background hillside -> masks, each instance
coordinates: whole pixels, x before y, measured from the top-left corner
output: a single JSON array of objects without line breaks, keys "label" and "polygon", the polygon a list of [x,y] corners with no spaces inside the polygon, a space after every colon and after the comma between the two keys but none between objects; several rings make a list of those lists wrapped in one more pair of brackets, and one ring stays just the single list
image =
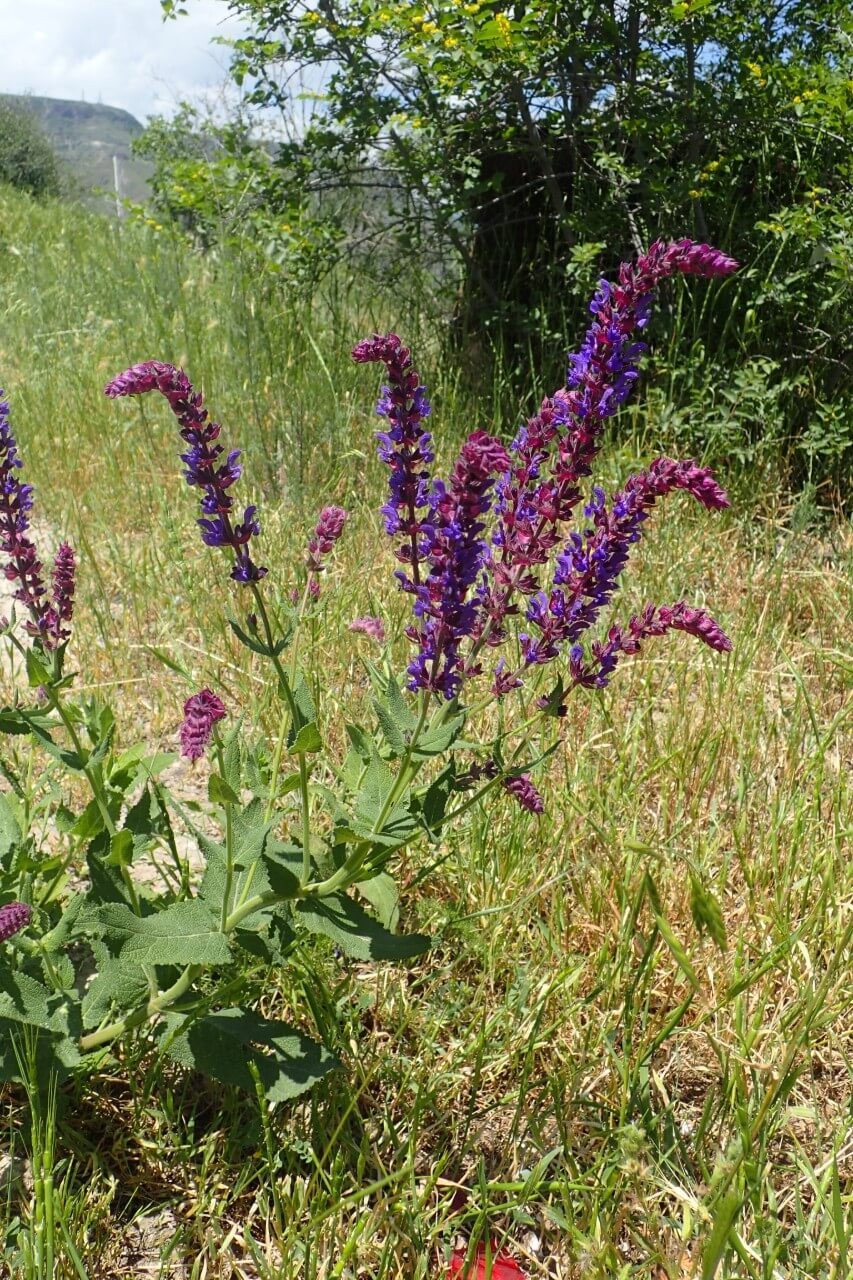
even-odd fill
[{"label": "background hillside", "polygon": [[97,187],[113,192],[113,157],[118,156],[122,194],[137,202],[148,198],[148,180],[153,168],[150,164],[131,155],[131,141],[143,131],[143,125],[128,112],[111,106],[80,101],[25,95],[1,95],[4,100],[30,110],[43,127],[68,173],[72,183],[87,201],[100,206],[113,202],[93,193]]}]

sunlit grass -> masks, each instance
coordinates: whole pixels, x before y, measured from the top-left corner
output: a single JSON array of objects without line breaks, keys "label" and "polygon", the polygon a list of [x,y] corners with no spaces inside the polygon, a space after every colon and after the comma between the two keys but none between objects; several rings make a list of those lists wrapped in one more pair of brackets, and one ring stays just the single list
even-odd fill
[{"label": "sunlit grass", "polygon": [[[712,518],[677,495],[654,514],[619,607],[624,616],[647,600],[689,599],[710,607],[736,642],[727,660],[677,635],[647,645],[602,694],[574,694],[555,755],[535,778],[547,801],[542,819],[522,815],[506,797],[475,810],[437,846],[413,849],[400,866],[406,923],[434,934],[436,948],[414,967],[374,967],[336,958],[319,943],[308,972],[255,969],[248,978],[258,1007],[322,1033],[345,1067],[306,1099],[269,1117],[257,1101],[191,1077],[133,1044],[88,1085],[66,1086],[53,1101],[6,1091],[7,1134],[42,1167],[50,1145],[56,1276],[328,1277],[414,1280],[443,1274],[454,1242],[494,1239],[513,1251],[532,1277],[708,1276],[719,1244],[721,1278],[844,1277],[848,1274],[853,1155],[850,965],[851,729],[853,541],[843,525],[817,539],[773,523],[769,497],[760,523],[744,510]],[[241,493],[261,506],[270,591],[287,596],[315,513],[326,501],[345,504],[352,516],[323,585],[323,611],[303,644],[302,663],[326,695],[321,710],[325,739],[334,746],[368,701],[369,641],[345,630],[354,615],[386,610],[397,666],[405,662],[405,599],[392,588],[393,561],[377,515],[383,478],[372,454],[374,379],[349,363],[349,346],[372,327],[406,329],[391,300],[282,301],[264,280],[251,289],[238,264],[195,258],[149,232],[3,196],[0,256],[0,377],[48,536],[68,535],[80,552],[80,593],[71,659],[81,685],[114,702],[123,731],[173,748],[187,684],[156,649],[261,727],[275,724],[275,701],[261,670],[234,642],[223,616],[245,608],[222,559],[198,541],[193,494],[180,479],[179,440],[166,405],[106,402],[102,383],[136,359],[184,361],[231,444],[246,448]],[[437,392],[434,428],[445,452],[472,426],[494,426],[491,409],[475,422],[458,380],[423,334],[421,366]],[[41,1278],[45,1178],[8,1191],[7,1230]],[[698,935],[690,913],[694,879],[722,904],[728,949]],[[626,473],[637,446],[627,438],[602,463],[608,482]]]}]

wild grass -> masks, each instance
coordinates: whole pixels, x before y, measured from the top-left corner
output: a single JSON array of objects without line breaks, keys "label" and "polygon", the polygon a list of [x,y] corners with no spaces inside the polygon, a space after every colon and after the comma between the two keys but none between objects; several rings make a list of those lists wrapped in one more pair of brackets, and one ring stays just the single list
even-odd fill
[{"label": "wild grass", "polygon": [[[410,968],[342,961],[318,943],[311,971],[255,969],[248,977],[259,1008],[320,1030],[344,1068],[301,1102],[269,1112],[264,1101],[206,1083],[134,1043],[90,1082],[4,1090],[5,1147],[30,1166],[2,1192],[8,1257],[17,1249],[27,1278],[157,1276],[410,1280],[445,1275],[452,1246],[492,1241],[512,1251],[530,1276],[840,1280],[850,1274],[853,1228],[853,1014],[851,1010],[851,617],[853,538],[843,524],[817,537],[791,529],[770,493],[759,511],[740,509],[715,520],[676,497],[653,518],[619,609],[687,596],[712,608],[736,642],[726,660],[678,636],[650,645],[600,694],[575,694],[544,777],[545,816],[522,815],[506,798],[476,810],[440,846],[417,848],[400,867],[406,923],[435,936],[433,952]],[[330,742],[369,692],[360,659],[370,643],[345,631],[349,619],[386,603],[402,665],[405,601],[392,590],[393,563],[376,514],[384,478],[372,455],[374,379],[348,362],[351,343],[375,326],[412,334],[436,401],[434,427],[445,453],[472,426],[494,426],[491,406],[478,418],[429,329],[348,283],[305,305],[279,298],[272,281],[248,281],[239,263],[192,257],[166,237],[0,196],[0,373],[48,539],[68,535],[82,555],[72,660],[81,684],[114,703],[127,732],[172,749],[187,685],[157,649],[263,727],[274,703],[256,668],[233,646],[222,614],[239,606],[222,561],[198,543],[192,496],[179,478],[178,439],[166,406],[107,403],[101,385],[134,360],[157,357],[185,364],[233,444],[246,448],[243,491],[260,505],[271,581],[286,595],[311,521],[323,502],[340,501],[353,515],[324,586],[324,611],[303,657],[314,679],[332,692],[321,708]],[[641,418],[602,461],[606,481],[669,445]],[[690,913],[693,880],[722,904],[728,948],[698,935]]]}]

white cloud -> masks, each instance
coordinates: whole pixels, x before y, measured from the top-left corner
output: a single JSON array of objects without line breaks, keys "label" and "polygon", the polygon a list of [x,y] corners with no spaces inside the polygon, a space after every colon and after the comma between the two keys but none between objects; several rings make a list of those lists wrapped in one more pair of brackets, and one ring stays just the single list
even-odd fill
[{"label": "white cloud", "polygon": [[125,109],[141,120],[151,114],[171,114],[181,99],[195,100],[223,86],[227,78],[228,50],[211,42],[217,36],[236,36],[240,30],[223,0],[187,0],[188,16],[164,24],[158,0],[0,0],[0,48],[2,52],[0,91],[100,102]]}]

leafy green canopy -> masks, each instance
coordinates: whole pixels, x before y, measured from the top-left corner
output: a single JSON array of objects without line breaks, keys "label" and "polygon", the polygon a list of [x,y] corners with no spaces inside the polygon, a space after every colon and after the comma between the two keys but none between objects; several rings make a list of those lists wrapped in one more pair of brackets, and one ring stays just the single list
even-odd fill
[{"label": "leafy green canopy", "polygon": [[[784,0],[759,6],[744,0],[588,4],[580,0],[423,0],[223,0],[248,32],[233,44],[232,74],[248,110],[275,120],[284,140],[259,146],[246,122],[216,130],[204,153],[186,146],[200,122],[188,112],[174,127],[158,125],[146,143],[157,163],[160,204],[207,239],[250,233],[267,260],[309,284],[340,256],[409,289],[446,288],[463,332],[491,332],[518,350],[570,329],[593,279],[658,236],[688,235],[717,244],[746,265],[738,299],[689,305],[682,320],[697,349],[714,353],[709,380],[695,361],[675,401],[691,401],[686,421],[717,395],[721,368],[740,371],[740,389],[716,430],[720,451],[754,464],[760,438],[797,451],[799,471],[835,475],[851,447],[849,416],[838,402],[849,382],[849,279],[853,225],[849,196],[853,123],[849,53],[851,30],[835,0]],[[755,382],[762,386],[758,432],[736,408],[745,400],[755,421]],[[167,16],[187,11],[177,0],[160,0]]]},{"label": "leafy green canopy", "polygon": [[61,186],[59,164],[50,142],[33,114],[29,111],[0,98],[0,181],[36,196],[54,196],[59,194]]}]

